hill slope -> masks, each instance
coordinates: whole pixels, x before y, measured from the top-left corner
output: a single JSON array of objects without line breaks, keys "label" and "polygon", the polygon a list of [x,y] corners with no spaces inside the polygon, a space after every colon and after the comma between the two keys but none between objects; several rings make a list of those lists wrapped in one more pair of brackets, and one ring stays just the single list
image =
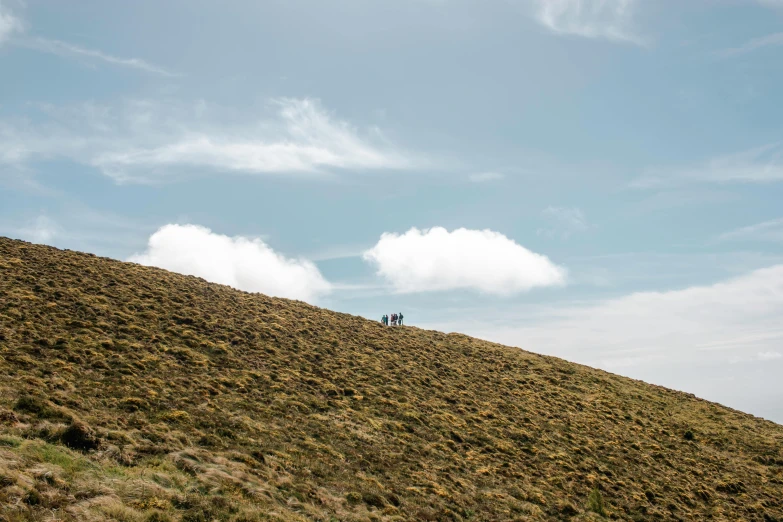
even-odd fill
[{"label": "hill slope", "polygon": [[246,293],[166,271],[0,238],[0,520],[601,520],[783,520],[783,427],[680,393],[562,361],[465,337],[407,327],[397,328],[287,300]]}]

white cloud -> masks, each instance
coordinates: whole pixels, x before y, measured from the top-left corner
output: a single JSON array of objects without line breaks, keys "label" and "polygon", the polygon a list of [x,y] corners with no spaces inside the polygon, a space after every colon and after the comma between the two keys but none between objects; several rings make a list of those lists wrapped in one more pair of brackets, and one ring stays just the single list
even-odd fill
[{"label": "white cloud", "polygon": [[751,52],[762,48],[774,46],[779,46],[783,45],[783,33],[775,33],[768,35],[752,39],[744,44],[734,48],[725,49],[719,53],[720,56],[727,57],[735,56]]},{"label": "white cloud", "polygon": [[2,2],[0,2],[0,45],[9,40],[12,35],[17,32],[21,32],[23,30],[23,26],[21,20],[3,6]]},{"label": "white cloud", "polygon": [[119,107],[98,106],[90,104],[68,109],[45,107],[43,112],[51,121],[35,126],[22,121],[0,123],[0,161],[18,164],[41,158],[65,158],[96,167],[105,174],[121,182],[151,182],[198,174],[197,169],[250,174],[281,173],[322,174],[335,169],[369,170],[412,167],[414,160],[398,152],[376,128],[363,137],[357,129],[326,111],[316,99],[275,99],[270,105],[277,111],[274,116],[265,115],[249,123],[246,115],[227,115],[201,102],[193,106],[142,101],[131,102]]},{"label": "white cloud", "polygon": [[783,354],[779,352],[773,351],[769,351],[765,352],[760,352],[757,356],[759,360],[766,361],[774,360],[783,358]]},{"label": "white cloud", "polygon": [[665,292],[641,292],[589,306],[558,309],[558,318],[506,332],[529,345],[545,346],[551,351],[573,355],[610,367],[630,353],[651,358],[667,364],[677,361],[694,360],[718,356],[723,352],[741,352],[754,348],[770,349],[783,340],[783,327],[778,319],[783,312],[783,265],[775,265],[720,283]]},{"label": "white cloud", "polygon": [[581,209],[573,207],[562,207],[550,206],[542,211],[542,215],[553,223],[553,227],[537,229],[537,234],[547,236],[559,236],[566,239],[575,233],[587,230],[589,226],[585,216]]},{"label": "white cloud", "polygon": [[40,215],[30,224],[21,228],[16,231],[20,238],[27,240],[34,243],[47,244],[60,232],[60,227],[46,215]]},{"label": "white cloud", "polygon": [[783,143],[779,142],[762,146],[737,153],[713,158],[702,164],[691,167],[666,169],[659,168],[652,170],[646,175],[633,181],[629,186],[642,189],[691,183],[767,183],[783,181]]},{"label": "white cloud", "polygon": [[505,178],[505,174],[489,171],[491,172],[485,172],[470,174],[469,178],[470,181],[476,183],[481,183],[501,180]]},{"label": "white cloud", "polygon": [[[96,50],[86,48],[63,41],[38,37],[20,38],[14,40],[14,44],[39,51],[60,56],[71,57],[100,61],[114,65],[126,67],[166,76],[174,76],[176,75],[165,69],[138,58],[121,58]],[[0,0],[0,45],[9,40],[16,33],[20,33],[24,31],[23,21],[6,9]]]},{"label": "white cloud", "polygon": [[536,12],[536,18],[539,23],[556,34],[574,35],[589,38],[599,38],[619,42],[645,45],[645,40],[638,35],[634,33],[632,21],[634,11],[636,7],[636,0],[535,0]]},{"label": "white cloud", "polygon": [[151,73],[167,76],[175,76],[177,75],[161,67],[138,58],[121,58],[96,50],[86,48],[69,43],[57,40],[42,38],[34,38],[18,42],[19,45],[47,53],[65,57],[73,57],[101,61],[113,65],[132,68]]},{"label": "white cloud", "polygon": [[155,266],[180,273],[202,277],[208,281],[227,285],[242,290],[311,302],[331,291],[332,287],[312,262],[304,259],[289,259],[276,252],[259,238],[233,237],[217,234],[202,226],[170,224],[160,228],[149,239],[147,249],[144,253],[133,255],[128,261],[150,266]]},{"label": "white cloud", "polygon": [[553,263],[545,256],[530,251],[500,233],[489,230],[470,230],[462,228],[450,232],[440,226],[424,230],[413,228],[401,235],[394,233],[384,233],[376,245],[364,253],[364,259],[376,265],[378,274],[387,280],[398,293],[406,293],[460,289],[472,289],[491,294],[508,295],[529,290],[535,287],[564,285],[567,271]]},{"label": "white cloud", "polygon": [[718,239],[722,241],[783,241],[783,218],[779,219],[771,220],[740,228],[721,234]]}]

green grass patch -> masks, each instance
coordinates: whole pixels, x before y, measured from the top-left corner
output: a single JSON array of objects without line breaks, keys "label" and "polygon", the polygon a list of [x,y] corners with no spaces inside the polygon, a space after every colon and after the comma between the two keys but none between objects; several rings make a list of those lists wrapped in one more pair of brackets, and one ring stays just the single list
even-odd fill
[{"label": "green grass patch", "polygon": [[9,435],[0,435],[0,447],[6,447],[15,448],[19,447],[23,443],[24,439],[17,437]]}]

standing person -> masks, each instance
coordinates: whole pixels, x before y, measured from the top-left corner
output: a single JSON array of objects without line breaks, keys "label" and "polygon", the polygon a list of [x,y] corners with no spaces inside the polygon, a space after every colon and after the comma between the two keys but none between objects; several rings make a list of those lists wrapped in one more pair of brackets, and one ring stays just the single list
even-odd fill
[{"label": "standing person", "polygon": [[383,324],[385,324],[385,315],[382,315],[381,322]]},{"label": "standing person", "polygon": [[384,325],[388,326],[388,316],[385,314],[384,313],[382,321]]},{"label": "standing person", "polygon": [[396,314],[393,313],[391,316],[391,324],[392,326],[396,326]]},{"label": "standing person", "polygon": [[401,325],[403,324],[403,315],[404,314],[400,313],[398,315],[398,324]]}]

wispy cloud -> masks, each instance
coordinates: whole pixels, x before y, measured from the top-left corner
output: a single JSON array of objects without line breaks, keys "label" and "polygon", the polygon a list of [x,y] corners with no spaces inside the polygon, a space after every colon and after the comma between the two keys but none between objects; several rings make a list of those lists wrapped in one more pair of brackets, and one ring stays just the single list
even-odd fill
[{"label": "wispy cloud", "polygon": [[333,170],[347,169],[367,171],[381,169],[404,169],[415,166],[417,159],[396,149],[377,127],[363,132],[324,109],[317,99],[285,99],[272,100],[273,115],[266,113],[250,121],[245,114],[226,114],[203,103],[192,105],[143,101],[131,102],[118,107],[98,106],[90,104],[68,108],[44,107],[40,116],[51,118],[45,124],[33,125],[26,121],[0,122],[0,162],[19,165],[40,158],[65,158],[95,167],[119,182],[159,182],[207,172],[233,172],[250,174],[291,173],[323,175]]},{"label": "wispy cloud", "polygon": [[549,220],[552,225],[546,228],[539,228],[536,234],[551,237],[558,236],[564,239],[568,238],[575,233],[581,232],[588,229],[589,225],[585,216],[581,209],[574,207],[565,207],[549,206],[541,212],[545,219]]},{"label": "wispy cloud", "polygon": [[0,2],[0,45],[9,40],[14,33],[21,32],[23,29],[23,25],[20,19],[18,18]]},{"label": "wispy cloud", "polygon": [[0,0],[0,45],[13,39],[15,45],[50,54],[106,63],[117,66],[126,67],[165,76],[177,76],[171,71],[138,58],[122,58],[97,50],[87,48],[59,40],[40,37],[14,37],[24,32],[25,26],[22,20],[5,7]]},{"label": "wispy cloud", "polygon": [[450,232],[440,226],[422,230],[413,228],[403,234],[384,233],[376,245],[364,253],[364,259],[377,267],[377,273],[391,284],[396,292],[405,293],[467,289],[498,295],[510,295],[539,287],[565,285],[566,270],[552,263],[546,256],[532,252],[502,234],[489,230],[472,230],[461,228]]},{"label": "wispy cloud", "polygon": [[250,292],[260,292],[268,295],[302,300],[311,302],[331,291],[333,287],[322,275],[314,263],[305,259],[290,259],[276,252],[260,238],[231,237],[215,233],[207,228],[190,224],[170,224],[162,227],[150,236],[146,251],[130,257],[129,261],[170,270],[175,272],[202,277],[208,281],[227,285]]},{"label": "wispy cloud", "polygon": [[504,174],[497,172],[487,171],[489,172],[483,172],[471,174],[469,177],[469,181],[476,183],[483,183],[501,180],[505,178]]},{"label": "wispy cloud", "polygon": [[650,170],[647,174],[632,181],[629,187],[642,189],[694,183],[767,183],[783,181],[783,143],[777,142],[730,155],[721,156],[709,160],[702,164],[689,167],[676,167],[668,169],[658,168]]},{"label": "wispy cloud", "polygon": [[540,24],[556,34],[571,35],[595,39],[604,39],[617,42],[641,45],[646,45],[646,40],[635,31],[633,25],[633,15],[637,5],[637,0],[535,0],[536,18]]},{"label": "wispy cloud", "polygon": [[171,77],[178,75],[162,67],[150,63],[144,60],[137,58],[124,58],[118,57],[96,50],[86,48],[69,43],[57,40],[42,38],[29,38],[17,41],[17,45],[47,53],[65,57],[71,57],[107,63],[112,65],[131,68],[146,72]]},{"label": "wispy cloud", "polygon": [[752,39],[745,43],[737,47],[726,49],[719,52],[718,55],[724,57],[731,57],[751,52],[760,49],[768,47],[775,47],[783,45],[783,32],[770,34],[765,36]]},{"label": "wispy cloud", "polygon": [[721,241],[764,241],[783,242],[783,218],[766,221],[748,226],[742,227],[722,234],[717,238]]}]

